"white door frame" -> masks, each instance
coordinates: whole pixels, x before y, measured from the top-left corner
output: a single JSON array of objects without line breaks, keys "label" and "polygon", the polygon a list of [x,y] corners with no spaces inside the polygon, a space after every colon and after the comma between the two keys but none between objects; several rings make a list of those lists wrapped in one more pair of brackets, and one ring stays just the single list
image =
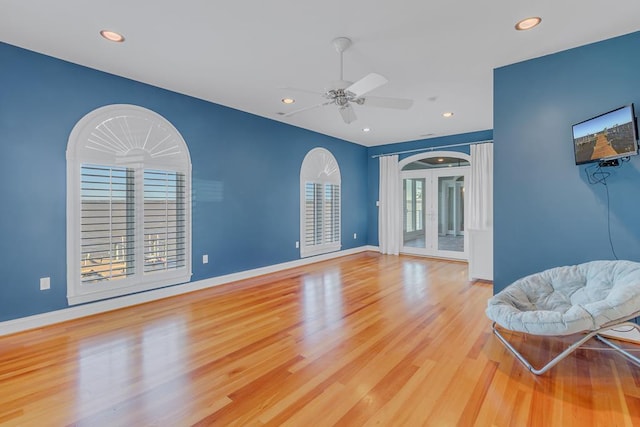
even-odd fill
[{"label": "white door frame", "polygon": [[[470,172],[470,166],[404,171],[401,169],[408,164],[421,159],[443,157],[457,158],[462,160],[471,161],[470,155],[464,153],[449,151],[434,151],[432,152],[420,153],[406,158],[399,162],[400,176],[400,181],[399,185],[402,187],[403,180],[407,178],[421,178],[430,175],[434,178],[436,183],[430,188],[428,183],[425,182],[425,194],[429,188],[429,193],[433,193],[434,188],[436,198],[438,193],[437,188],[438,176],[464,175],[465,183],[468,183]],[[431,256],[451,259],[468,260],[469,248],[468,233],[464,232],[464,251],[462,252],[433,249],[408,247],[402,245],[401,250],[402,253]],[[432,215],[428,215],[425,206],[425,239],[427,239],[426,233],[427,227],[427,219]],[[465,191],[463,204],[468,205],[468,195]],[[465,216],[464,225],[465,231],[467,228],[467,216]],[[435,224],[435,237],[437,242],[437,224]],[[402,229],[404,221],[397,225]]]}]

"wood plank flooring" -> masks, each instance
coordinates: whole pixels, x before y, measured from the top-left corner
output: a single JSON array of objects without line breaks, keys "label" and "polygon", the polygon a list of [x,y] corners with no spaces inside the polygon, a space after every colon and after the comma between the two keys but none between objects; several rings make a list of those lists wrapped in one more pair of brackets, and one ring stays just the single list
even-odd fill
[{"label": "wood plank flooring", "polygon": [[[45,426],[408,426],[640,426],[640,369],[612,351],[581,349],[540,378],[532,375],[493,337],[484,310],[492,291],[491,284],[467,282],[467,264],[422,258],[385,256],[368,252],[193,293],[0,338],[0,425]],[[514,343],[524,354],[541,363],[566,343],[561,340],[513,336]],[[588,343],[589,347],[602,348],[598,342]],[[639,346],[624,345],[638,352]]]}]

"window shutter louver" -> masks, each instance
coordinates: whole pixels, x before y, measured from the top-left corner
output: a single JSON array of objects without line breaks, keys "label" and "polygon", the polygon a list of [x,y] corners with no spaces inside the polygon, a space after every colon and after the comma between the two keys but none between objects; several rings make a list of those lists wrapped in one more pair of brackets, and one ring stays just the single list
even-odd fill
[{"label": "window shutter louver", "polygon": [[321,244],[323,240],[323,220],[322,197],[322,184],[315,183],[314,186],[315,187],[314,194],[314,210],[315,214],[314,223],[314,238],[313,243],[314,245]]},{"label": "window shutter louver", "polygon": [[340,209],[339,185],[331,184],[327,184],[325,187],[325,192],[324,209],[325,213],[324,236],[325,243],[330,243],[339,241],[340,219],[339,215]]},{"label": "window shutter louver", "polygon": [[135,273],[134,253],[135,249],[134,183],[133,170],[125,168],[83,165],[81,171],[81,282],[86,283],[122,279]]},{"label": "window shutter louver", "polygon": [[315,245],[322,242],[322,185],[317,183],[305,183],[305,244],[308,246]]},{"label": "window shutter louver", "polygon": [[179,173],[154,170],[144,170],[144,272],[149,273],[179,268],[185,266],[186,256],[185,233],[185,198],[184,175]]},{"label": "window shutter louver", "polygon": [[320,245],[324,243],[340,242],[340,186],[335,184],[330,184],[312,183],[310,182],[305,184],[305,243],[307,246]]},{"label": "window shutter louver", "polygon": [[340,185],[332,185],[333,190],[332,191],[332,242],[340,242]]}]

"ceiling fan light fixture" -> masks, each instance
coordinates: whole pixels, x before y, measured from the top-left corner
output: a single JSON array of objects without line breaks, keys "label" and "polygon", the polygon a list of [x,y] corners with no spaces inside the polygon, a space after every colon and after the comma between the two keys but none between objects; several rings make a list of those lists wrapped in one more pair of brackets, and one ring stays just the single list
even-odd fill
[{"label": "ceiling fan light fixture", "polygon": [[539,25],[540,24],[542,19],[539,17],[530,17],[521,20],[515,24],[515,29],[519,31],[523,31],[531,29]]},{"label": "ceiling fan light fixture", "polygon": [[286,97],[281,100],[282,103],[287,104],[291,104],[295,103],[295,99]]},{"label": "ceiling fan light fixture", "polygon": [[108,30],[100,30],[100,35],[107,40],[118,43],[124,42],[125,38],[123,35],[117,32],[112,31]]}]

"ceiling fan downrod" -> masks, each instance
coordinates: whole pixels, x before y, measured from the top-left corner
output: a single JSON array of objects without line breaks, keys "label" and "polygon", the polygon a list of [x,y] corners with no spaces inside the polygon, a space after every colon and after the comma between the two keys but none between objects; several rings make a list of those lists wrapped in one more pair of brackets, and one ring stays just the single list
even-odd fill
[{"label": "ceiling fan downrod", "polygon": [[352,43],[351,39],[344,37],[338,37],[333,40],[332,43],[337,51],[339,52],[340,56],[340,80],[342,81],[344,80],[343,75],[343,55],[344,51],[350,47]]}]

